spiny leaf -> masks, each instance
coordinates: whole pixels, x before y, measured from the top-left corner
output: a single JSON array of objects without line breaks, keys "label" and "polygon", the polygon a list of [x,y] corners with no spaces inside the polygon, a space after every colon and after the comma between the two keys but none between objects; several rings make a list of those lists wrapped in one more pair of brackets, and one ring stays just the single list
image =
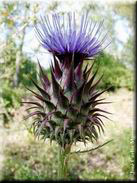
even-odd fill
[{"label": "spiny leaf", "polygon": [[55,111],[53,114],[54,114],[55,118],[59,118],[63,119],[64,115],[59,111]]},{"label": "spiny leaf", "polygon": [[63,67],[63,71],[68,70],[69,69],[71,64],[70,59],[66,56],[64,60]]},{"label": "spiny leaf", "polygon": [[51,132],[50,133],[50,144],[51,146],[53,139],[54,141],[54,131],[53,131]]},{"label": "spiny leaf", "polygon": [[86,141],[83,127],[82,125],[78,125],[78,128],[80,135],[81,138],[84,143],[85,145],[86,143]]},{"label": "spiny leaf", "polygon": [[54,59],[55,67],[54,71],[55,75],[56,78],[59,79],[62,77],[62,72],[56,57],[54,56],[56,55],[53,55]]},{"label": "spiny leaf", "polygon": [[75,138],[73,138],[75,133],[75,131],[76,130],[73,129],[69,130],[70,143],[71,142],[72,144],[74,139],[75,141]]},{"label": "spiny leaf", "polygon": [[[42,101],[46,100],[43,98],[43,97],[32,90],[26,87],[26,89],[27,89],[35,95],[33,96],[41,100]],[[49,96],[49,98],[50,98],[50,97]]]},{"label": "spiny leaf", "polygon": [[84,103],[81,107],[80,113],[81,112],[83,114],[87,115],[89,111],[89,109],[92,103],[92,101],[88,101],[90,102]]},{"label": "spiny leaf", "polygon": [[103,115],[99,113],[95,113],[94,112],[93,117],[98,116],[99,116],[103,117],[112,121],[111,119],[106,116]]},{"label": "spiny leaf", "polygon": [[60,127],[58,126],[56,126],[55,129],[55,138],[57,142],[58,140],[58,135],[60,131]]},{"label": "spiny leaf", "polygon": [[77,81],[81,81],[82,77],[82,68],[83,62],[80,62],[76,68],[74,72],[75,74],[75,80]]},{"label": "spiny leaf", "polygon": [[59,94],[60,96],[61,87],[56,80],[54,75],[53,72],[51,72],[52,80],[53,96],[58,100]]},{"label": "spiny leaf", "polygon": [[93,113],[99,111],[97,112],[102,112],[110,114],[113,114],[111,113],[106,111],[98,108],[94,108],[90,110],[90,113]]},{"label": "spiny leaf", "polygon": [[22,102],[20,103],[32,104],[40,107],[43,108],[43,107],[40,103],[36,102]]},{"label": "spiny leaf", "polygon": [[31,79],[33,83],[40,92],[44,98],[44,99],[49,100],[50,98],[47,92],[41,88]]},{"label": "spiny leaf", "polygon": [[94,100],[102,94],[108,90],[108,88],[106,89],[102,90],[104,91],[99,92],[95,92],[95,94],[91,96],[90,101],[92,100],[93,101]]},{"label": "spiny leaf", "polygon": [[81,112],[77,114],[76,123],[84,123],[86,121],[87,117],[87,115],[83,114]]},{"label": "spiny leaf", "polygon": [[29,118],[30,117],[34,116],[35,115],[40,115],[45,117],[46,114],[44,112],[38,111],[34,111],[36,112],[31,112],[25,119],[25,120]]},{"label": "spiny leaf", "polygon": [[94,138],[95,142],[97,140],[95,136],[92,132],[92,128],[90,126],[88,129],[92,137],[93,140]]},{"label": "spiny leaf", "polygon": [[66,78],[64,82],[64,90],[67,91],[72,92],[74,88],[74,61],[73,63],[72,61],[71,66],[68,71],[67,75],[64,77]]},{"label": "spiny leaf", "polygon": [[[89,69],[88,68],[88,72],[87,70],[83,75],[83,78],[87,81],[90,74],[92,70],[93,66],[95,62],[93,62],[93,63]],[[96,75],[96,74],[95,73],[95,75]]]},{"label": "spiny leaf", "polygon": [[98,137],[98,134],[94,126],[90,127],[92,128],[92,132],[96,138],[97,141]]},{"label": "spiny leaf", "polygon": [[53,128],[51,124],[47,121],[45,121],[45,126],[49,127],[51,132],[52,130],[53,132]]},{"label": "spiny leaf", "polygon": [[37,106],[32,106],[34,107],[30,107],[25,110],[27,111],[33,109],[39,109],[39,107]]},{"label": "spiny leaf", "polygon": [[94,76],[92,76],[89,81],[85,84],[85,86],[83,94],[83,98],[85,102],[88,102],[90,95],[90,87],[92,87],[93,79],[94,81]]},{"label": "spiny leaf", "polygon": [[102,101],[106,98],[101,98],[103,99],[93,100],[92,101],[92,106],[94,107],[99,104],[104,102],[99,102]]},{"label": "spiny leaf", "polygon": [[53,66],[53,65],[52,61],[50,67],[51,73],[55,73],[55,70]]},{"label": "spiny leaf", "polygon": [[97,102],[96,105],[105,104],[109,104],[114,102]]},{"label": "spiny leaf", "polygon": [[83,128],[81,124],[80,123],[77,127],[80,134],[80,136],[82,136]]},{"label": "spiny leaf", "polygon": [[102,118],[101,120],[98,116],[94,116],[92,117],[95,122],[96,118],[104,127],[104,124],[102,120]]},{"label": "spiny leaf", "polygon": [[90,64],[87,64],[84,69],[83,73],[83,77],[84,75],[87,71],[88,65]]},{"label": "spiny leaf", "polygon": [[40,126],[35,133],[36,136],[39,136],[41,134],[41,130],[42,132],[44,125],[45,127],[45,122],[42,122]]},{"label": "spiny leaf", "polygon": [[69,103],[69,101],[67,97],[65,96],[64,95],[62,91],[60,90],[59,96],[57,97],[59,97],[58,104],[61,108],[62,109],[66,111],[68,107]]},{"label": "spiny leaf", "polygon": [[77,90],[76,90],[75,94],[73,98],[73,101],[72,102],[76,105],[79,110],[80,110],[81,103],[82,101],[83,93],[85,85],[85,82],[84,82],[81,87]]},{"label": "spiny leaf", "polygon": [[67,117],[73,121],[75,121],[77,116],[78,110],[72,106],[69,106],[68,110],[67,108]]},{"label": "spiny leaf", "polygon": [[104,134],[104,130],[102,125],[99,121],[99,120],[95,118],[94,121],[95,125],[100,126],[101,129]]},{"label": "spiny leaf", "polygon": [[55,110],[56,108],[53,103],[52,103],[49,101],[45,100],[44,102],[45,102],[47,109],[48,107],[49,112]]},{"label": "spiny leaf", "polygon": [[95,84],[91,86],[90,89],[90,93],[92,93],[101,80],[103,77],[103,73],[102,76],[94,83]]},{"label": "spiny leaf", "polygon": [[89,129],[87,127],[86,133],[92,143],[94,143],[93,138],[93,136]]},{"label": "spiny leaf", "polygon": [[56,124],[57,125],[62,125],[63,127],[63,121],[65,118],[65,117],[60,111],[56,111],[52,114],[51,118]]},{"label": "spiny leaf", "polygon": [[64,133],[67,127],[68,127],[69,119],[65,119],[64,122]]},{"label": "spiny leaf", "polygon": [[40,70],[40,79],[43,86],[45,90],[49,90],[48,89],[50,86],[50,82],[48,78],[45,73],[44,73],[42,68],[39,62],[38,60],[38,62]]}]

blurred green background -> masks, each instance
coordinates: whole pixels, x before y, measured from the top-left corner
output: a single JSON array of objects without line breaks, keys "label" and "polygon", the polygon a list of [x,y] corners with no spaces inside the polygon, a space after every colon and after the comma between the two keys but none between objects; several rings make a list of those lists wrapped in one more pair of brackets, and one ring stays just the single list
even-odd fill
[{"label": "blurred green background", "polygon": [[[70,161],[70,166],[69,179],[103,179],[107,180],[128,179],[134,179],[133,169],[134,165],[134,140],[133,127],[134,73],[134,7],[134,3],[125,3],[121,4],[117,3],[94,3],[89,0],[85,1],[81,1],[79,8],[77,8],[79,1],[70,0],[67,4],[67,1],[58,0],[58,1],[47,1],[28,3],[27,1],[21,2],[7,2],[1,1],[0,4],[0,84],[0,127],[1,134],[0,141],[0,179],[40,180],[47,179],[56,179],[57,173],[57,147],[55,143],[51,147],[48,142],[44,143],[40,141],[35,140],[33,136],[28,130],[30,122],[22,120],[26,114],[25,107],[20,102],[30,100],[31,95],[24,86],[31,88],[33,86],[29,77],[38,82],[38,76],[39,70],[37,60],[38,58],[49,78],[50,78],[50,72],[49,68],[50,60],[50,56],[46,51],[42,49],[34,33],[34,26],[38,21],[40,14],[44,14],[56,12],[60,12],[64,13],[70,11],[75,11],[80,18],[81,11],[89,11],[89,17],[95,20],[100,20],[104,19],[104,30],[108,30],[113,42],[100,56],[96,57],[95,62],[94,71],[99,66],[98,78],[104,72],[104,76],[97,89],[104,89],[111,86],[111,88],[106,95],[110,100],[113,100],[114,104],[109,104],[108,109],[115,113],[114,123],[106,123],[106,134],[98,143],[102,142],[106,139],[113,138],[113,142],[105,147],[92,153],[77,156],[73,156]],[[88,63],[91,64],[93,60],[89,60]],[[77,147],[87,148],[80,145]],[[93,145],[89,143],[89,147]]]}]

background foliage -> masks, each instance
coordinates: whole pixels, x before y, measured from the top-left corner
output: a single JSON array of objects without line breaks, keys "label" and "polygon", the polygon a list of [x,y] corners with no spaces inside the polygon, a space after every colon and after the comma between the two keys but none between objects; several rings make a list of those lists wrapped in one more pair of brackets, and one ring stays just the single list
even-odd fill
[{"label": "background foliage", "polygon": [[[2,117],[1,124],[5,127],[10,127],[10,124],[16,121],[14,118],[16,111],[21,108],[21,101],[29,99],[30,95],[25,89],[24,85],[31,88],[32,84],[30,80],[30,75],[35,81],[37,80],[38,66],[36,61],[37,53],[41,54],[42,50],[38,42],[35,46],[34,37],[30,34],[38,20],[40,13],[58,12],[62,12],[64,13],[71,10],[76,12],[80,16],[82,10],[88,10],[90,17],[96,20],[101,20],[104,16],[105,24],[105,29],[109,30],[113,41],[110,47],[105,49],[101,56],[96,58],[94,69],[100,66],[99,70],[98,77],[104,72],[104,76],[100,84],[98,89],[105,89],[111,85],[111,91],[115,92],[121,88],[125,88],[134,92],[134,53],[133,55],[134,47],[134,6],[132,3],[128,4],[107,4],[99,3],[97,4],[90,1],[81,1],[81,7],[77,8],[78,1],[71,0],[69,3],[61,0],[55,1],[37,2],[31,3],[27,2],[15,1],[11,2],[5,1],[0,1],[0,116]],[[28,144],[24,147],[9,146],[5,151],[7,158],[5,162],[5,167],[3,170],[3,178],[28,179],[33,179],[38,180],[42,178],[56,177],[56,160],[57,162],[56,153],[56,145],[51,151],[50,147],[46,148],[42,151],[43,145],[33,141],[30,137]],[[129,146],[129,140],[131,137],[131,129],[128,130],[119,135],[118,138],[115,134],[116,142],[109,147],[110,152],[106,156],[104,162],[112,160],[117,164],[120,160],[123,174],[117,173],[106,173],[103,168],[94,168],[94,172],[92,176],[88,169],[90,166],[86,167],[86,162],[90,161],[89,158],[92,154],[85,156],[85,160],[81,155],[79,160],[76,156],[72,160],[72,164],[73,166],[70,173],[70,178],[79,176],[79,178],[86,179],[94,179],[99,178],[108,179],[129,178],[130,176],[131,167],[128,167],[131,155],[128,148]],[[116,25],[118,21],[124,25],[124,29],[129,33],[125,41],[121,41],[116,29]],[[44,63],[45,70],[50,78],[50,71]],[[47,62],[46,53],[40,62]],[[29,48],[29,43],[33,43],[33,49]],[[103,150],[98,154],[106,154],[107,152]],[[91,64],[92,60],[88,60],[89,64]],[[49,158],[49,159],[45,157],[47,153]],[[83,171],[82,163],[85,167]],[[29,36],[34,38],[28,39]],[[75,167],[76,163],[79,167]],[[52,157],[49,157],[50,152]],[[123,139],[120,142],[119,139]]]},{"label": "background foliage", "polygon": [[133,72],[124,65],[123,61],[117,59],[117,61],[113,56],[109,54],[104,54],[104,53],[98,57],[97,58],[95,62],[95,67],[94,67],[96,70],[99,65],[99,75],[103,73],[103,77],[100,83],[99,88],[101,89],[105,89],[111,87],[110,90],[111,91],[115,91],[116,89],[123,88],[127,88],[129,90],[133,90],[134,82],[134,77]]}]

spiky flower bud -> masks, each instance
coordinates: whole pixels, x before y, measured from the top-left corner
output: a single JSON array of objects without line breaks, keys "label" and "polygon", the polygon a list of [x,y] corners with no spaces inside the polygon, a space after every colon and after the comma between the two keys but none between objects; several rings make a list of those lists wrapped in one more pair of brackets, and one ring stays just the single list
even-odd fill
[{"label": "spiky flower bud", "polygon": [[42,69],[41,65],[39,63],[40,71],[40,76],[41,86],[37,85],[34,80],[33,82],[39,92],[31,91],[38,100],[34,102],[28,102],[28,104],[32,104],[32,108],[36,111],[30,113],[28,117],[35,116],[36,120],[33,124],[35,135],[43,137],[44,139],[49,138],[51,142],[54,140],[63,148],[79,141],[86,143],[87,139],[93,141],[98,139],[99,132],[103,131],[103,122],[101,117],[106,117],[101,113],[105,113],[106,111],[100,109],[98,106],[103,103],[103,99],[97,99],[105,90],[100,92],[95,89],[101,78],[95,82],[95,77],[97,72],[91,75],[93,64],[89,69],[87,65],[83,70],[83,61],[88,58],[96,55],[102,51],[103,47],[103,39],[105,39],[106,35],[99,41],[102,22],[98,24],[94,24],[87,19],[87,14],[82,16],[80,27],[78,30],[76,27],[75,14],[68,14],[68,22],[66,25],[63,17],[56,14],[52,16],[52,20],[51,23],[48,16],[41,19],[41,23],[36,29],[43,47],[53,54],[54,60],[53,65],[51,65],[51,82]]}]

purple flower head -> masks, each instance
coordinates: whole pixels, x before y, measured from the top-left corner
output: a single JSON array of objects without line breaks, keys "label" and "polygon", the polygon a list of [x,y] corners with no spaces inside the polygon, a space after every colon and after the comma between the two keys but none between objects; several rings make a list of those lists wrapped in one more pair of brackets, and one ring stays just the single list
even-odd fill
[{"label": "purple flower head", "polygon": [[88,19],[88,13],[87,13],[81,17],[81,22],[79,28],[76,24],[76,22],[75,13],[68,13],[65,18],[65,15],[54,14],[53,13],[51,17],[49,16],[41,17],[41,19],[40,24],[36,26],[36,31],[41,43],[43,47],[56,56],[62,62],[66,62],[66,59],[67,60],[71,61],[73,57],[75,65],[78,65],[79,62],[90,57],[94,57],[95,56],[103,50],[108,44],[108,42],[106,45],[107,36],[107,32],[104,36],[102,28],[103,26],[103,21],[99,22],[100,23],[94,22],[92,22],[92,21]]}]

